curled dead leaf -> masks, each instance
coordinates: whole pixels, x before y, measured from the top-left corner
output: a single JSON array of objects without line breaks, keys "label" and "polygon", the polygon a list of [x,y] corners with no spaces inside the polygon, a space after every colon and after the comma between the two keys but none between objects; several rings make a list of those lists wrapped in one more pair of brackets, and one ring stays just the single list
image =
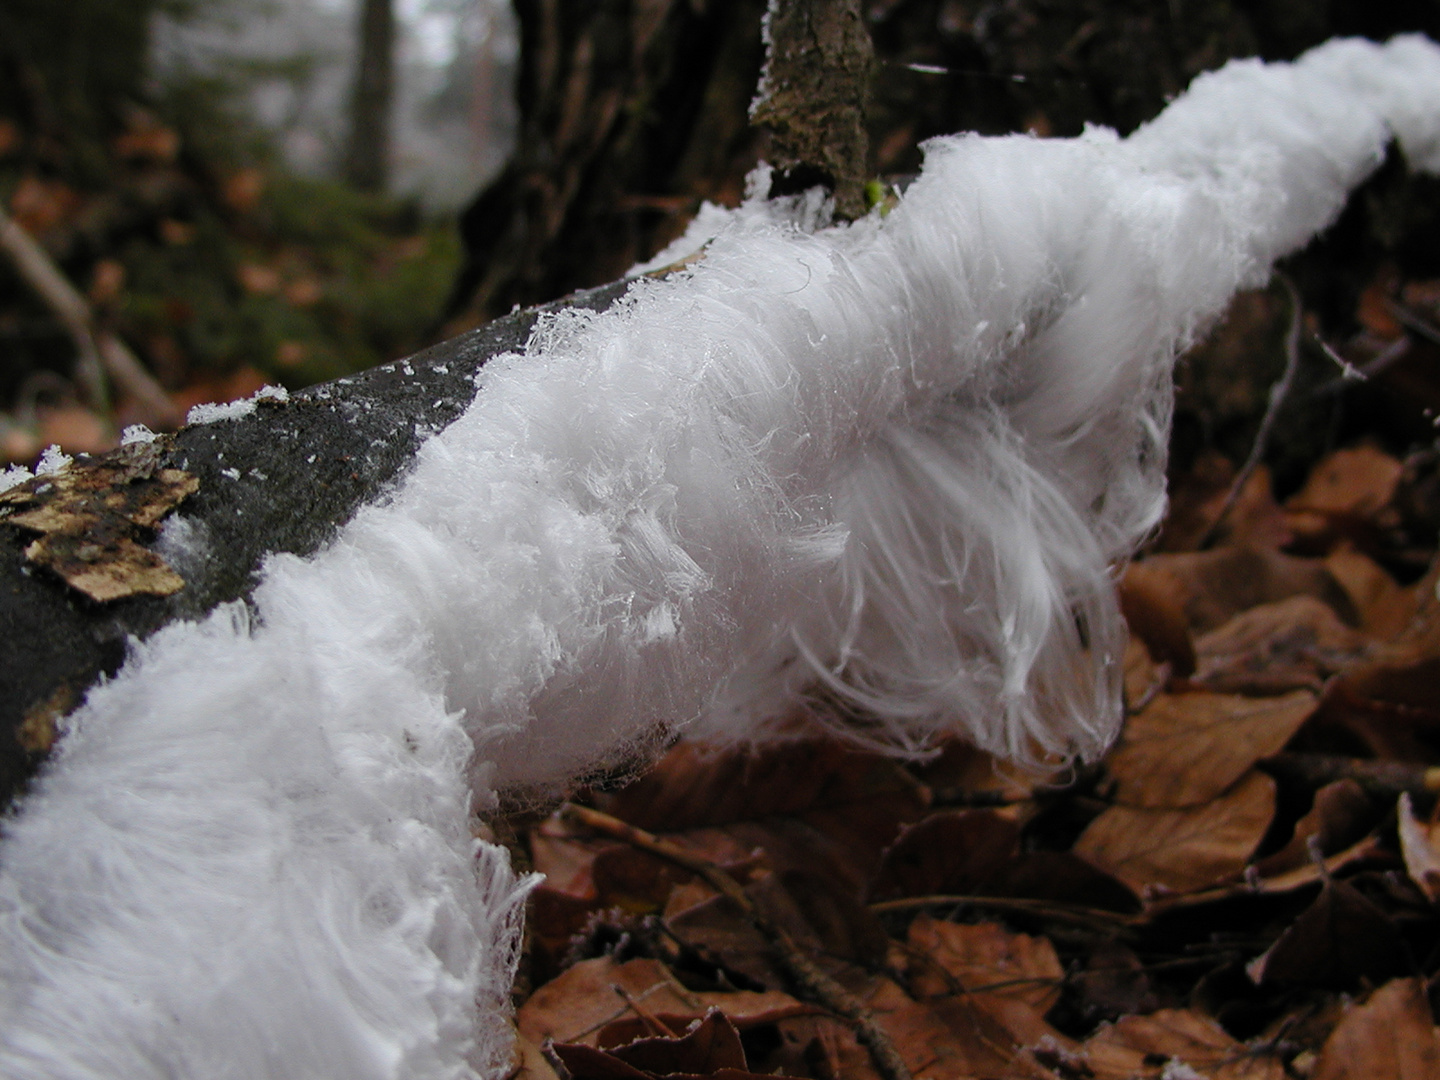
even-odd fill
[{"label": "curled dead leaf", "polygon": [[1176,575],[1166,573],[1146,561],[1130,565],[1120,582],[1117,591],[1120,607],[1132,635],[1143,642],[1151,658],[1158,663],[1169,663],[1175,676],[1186,677],[1196,669],[1196,653],[1185,609],[1186,595]]},{"label": "curled dead leaf", "polygon": [[1360,739],[1375,757],[1408,760],[1428,760],[1429,752],[1421,733],[1440,727],[1440,593],[1440,561],[1413,588],[1417,600],[1415,613],[1403,633],[1365,659],[1348,667],[1330,685],[1316,717],[1317,725],[1341,727]]},{"label": "curled dead leaf", "polygon": [[1433,903],[1440,902],[1440,825],[1422,821],[1415,815],[1409,792],[1399,795],[1397,810],[1397,830],[1407,874]]},{"label": "curled dead leaf", "polygon": [[1352,778],[1343,778],[1321,787],[1316,793],[1310,810],[1297,821],[1291,838],[1283,848],[1258,861],[1254,868],[1262,880],[1276,878],[1290,871],[1314,866],[1312,845],[1324,855],[1329,856],[1358,841],[1376,824],[1375,807],[1358,782]]},{"label": "curled dead leaf", "polygon": [[1076,842],[1074,852],[1122,880],[1143,895],[1156,889],[1178,892],[1196,890],[1240,874],[1273,819],[1276,789],[1273,779],[1253,770],[1226,793],[1208,803],[1180,809],[1144,809],[1114,805],[1094,820]]},{"label": "curled dead leaf", "polygon": [[1360,979],[1380,980],[1407,969],[1407,955],[1400,933],[1388,915],[1348,882],[1327,877],[1319,896],[1281,935],[1270,948],[1247,966],[1247,972],[1255,983],[1345,989],[1354,986]]},{"label": "curled dead leaf", "polygon": [[1326,557],[1325,565],[1350,598],[1359,616],[1361,630],[1380,640],[1391,640],[1403,631],[1415,614],[1417,598],[1412,590],[1402,588],[1381,566],[1368,556],[1350,547],[1342,546]]},{"label": "curled dead leaf", "polygon": [[1365,656],[1371,648],[1367,637],[1341,621],[1330,606],[1311,596],[1298,596],[1249,609],[1200,639],[1196,644],[1199,660],[1195,681],[1215,691],[1257,695],[1274,694],[1296,689],[1321,690],[1327,679]]},{"label": "curled dead leaf", "polygon": [[653,959],[635,959],[622,964],[606,957],[576,963],[552,981],[539,988],[517,1012],[516,1025],[521,1034],[540,1046],[547,1037],[555,1041],[599,1046],[607,1026],[637,1015],[633,1004],[638,1002],[645,1011],[683,1029],[690,1021],[702,1019],[712,1006],[720,1008],[736,1027],[743,1029],[750,1023],[768,1023],[786,1017],[810,1014],[816,1010],[779,991],[689,992],[666,966]]},{"label": "curled dead leaf", "polygon": [[[688,1030],[673,1031],[602,1049],[584,1044],[554,1043],[553,1050],[576,1080],[647,1080],[676,1074],[698,1076],[720,1074],[735,1078],[751,1075],[738,1032],[720,1010],[712,1008],[698,1024]],[[669,1029],[669,1025],[651,1015],[655,1026]]]}]

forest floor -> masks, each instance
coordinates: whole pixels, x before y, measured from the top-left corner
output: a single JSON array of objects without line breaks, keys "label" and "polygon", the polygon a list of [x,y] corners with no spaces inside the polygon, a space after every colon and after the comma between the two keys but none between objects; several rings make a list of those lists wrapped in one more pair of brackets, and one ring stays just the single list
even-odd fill
[{"label": "forest floor", "polygon": [[[791,1075],[826,1080],[998,1077],[1271,1080],[1440,1076],[1440,1034],[1431,1017],[1440,975],[1440,565],[1435,562],[1435,451],[1395,455],[1378,432],[1318,456],[1294,492],[1277,504],[1269,473],[1205,452],[1174,478],[1166,528],[1117,585],[1132,634],[1125,660],[1126,717],[1122,737],[1101,762],[1027,776],[956,740],[921,762],[896,761],[818,735],[745,753],[680,742],[645,776],[618,791],[584,791],[551,815],[504,821],[517,855],[547,877],[532,895],[518,999],[519,1076],[531,1080],[641,1080],[685,1076]],[[1342,358],[1422,419],[1439,383],[1433,301],[1440,284],[1386,281],[1366,290]]]},{"label": "forest floor", "polygon": [[[223,152],[139,106],[128,109],[125,129],[105,144],[87,146],[94,161],[88,174],[74,165],[77,154],[0,115],[0,206],[70,297],[38,284],[11,242],[0,243],[0,466],[29,465],[52,443],[71,454],[112,450],[128,424],[173,431],[193,404],[246,398],[268,382],[294,389],[403,357],[432,342],[435,322],[459,263],[461,249],[452,218],[424,214],[415,201],[364,194],[336,182],[296,176],[262,154]],[[115,342],[135,359],[132,379],[113,363]]]}]

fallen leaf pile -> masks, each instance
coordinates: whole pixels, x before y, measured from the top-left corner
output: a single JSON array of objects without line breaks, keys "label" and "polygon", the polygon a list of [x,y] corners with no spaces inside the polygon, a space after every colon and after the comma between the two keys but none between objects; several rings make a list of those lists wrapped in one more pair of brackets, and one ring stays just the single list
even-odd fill
[{"label": "fallen leaf pile", "polygon": [[[1017,772],[956,740],[922,763],[895,761],[816,736],[748,752],[680,743],[650,772],[619,792],[586,792],[548,818],[523,821],[517,850],[547,877],[531,900],[516,1076],[525,1080],[655,1080],[660,1077],[783,1075],[829,1080],[998,1077],[1271,1080],[1440,1076],[1440,1039],[1430,1011],[1440,967],[1440,597],[1440,569],[1405,573],[1413,544],[1402,534],[1405,502],[1427,498],[1408,464],[1365,444],[1331,454],[1284,505],[1274,503],[1264,470],[1253,476],[1219,547],[1189,552],[1163,537],[1118,585],[1132,634],[1126,658],[1127,715],[1123,735],[1102,763],[1036,776]],[[1176,516],[1191,523],[1217,513],[1224,500],[1200,491]]]}]

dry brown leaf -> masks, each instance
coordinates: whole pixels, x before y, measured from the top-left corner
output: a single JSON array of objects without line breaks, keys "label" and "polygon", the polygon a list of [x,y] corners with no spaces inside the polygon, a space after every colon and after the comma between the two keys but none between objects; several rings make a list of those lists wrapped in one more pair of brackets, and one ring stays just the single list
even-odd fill
[{"label": "dry brown leaf", "polygon": [[1297,689],[1320,690],[1328,678],[1365,656],[1371,646],[1366,636],[1342,623],[1330,606],[1313,597],[1299,596],[1252,608],[1200,638],[1196,645],[1199,658],[1195,681],[1221,693],[1274,694]]},{"label": "dry brown leaf", "polygon": [[1408,875],[1433,903],[1440,902],[1440,825],[1422,821],[1414,813],[1409,793],[1402,793],[1399,797],[1397,811],[1397,828],[1402,854]]},{"label": "dry brown leaf", "polygon": [[537,1044],[517,1033],[515,1040],[513,1059],[514,1072],[505,1080],[559,1080],[559,1077]]},{"label": "dry brown leaf", "polygon": [[1132,636],[1143,642],[1151,658],[1158,663],[1169,663],[1175,676],[1186,677],[1196,669],[1196,652],[1185,610],[1186,596],[1175,575],[1163,573],[1144,561],[1129,566],[1117,589],[1119,604]]},{"label": "dry brown leaf", "polygon": [[789,870],[780,875],[781,883],[808,925],[820,940],[821,947],[827,955],[853,961],[872,969],[884,967],[893,943],[880,919],[853,895],[835,887],[833,882],[819,875],[800,870]]},{"label": "dry brown leaf", "polygon": [[1074,852],[1122,880],[1142,894],[1157,889],[1181,892],[1199,889],[1239,874],[1265,833],[1274,814],[1276,784],[1266,775],[1252,771],[1221,797],[1199,806],[1173,810],[1158,810],[1116,806],[1105,811],[1089,825],[1074,846]]},{"label": "dry brown leaf", "polygon": [[976,747],[966,739],[952,736],[943,738],[937,745],[938,755],[914,766],[915,773],[933,791],[936,802],[943,802],[943,796],[961,793],[972,795],[987,793],[1008,801],[1019,801],[1029,798],[1036,786],[1056,781],[1059,774],[1041,775],[1006,762]]},{"label": "dry brown leaf", "polygon": [[619,965],[607,956],[577,963],[550,982],[537,989],[517,1013],[516,1022],[519,1032],[538,1046],[546,1039],[597,1046],[602,1029],[635,1013],[625,994],[653,1015],[700,1020],[712,1006],[721,1009],[737,1027],[744,1028],[750,1019],[762,1016],[770,1020],[805,1014],[814,1010],[779,991],[714,993],[688,991],[662,963],[651,959],[635,959]]},{"label": "dry brown leaf", "polygon": [[531,956],[531,977],[547,978],[558,970],[571,951],[575,939],[585,932],[595,914],[596,906],[593,901],[576,897],[541,884],[531,892],[527,903],[526,930]]},{"label": "dry brown leaf", "polygon": [[1285,1073],[1281,1060],[1272,1054],[1254,1053],[1225,1032],[1214,1020],[1191,1010],[1167,1009],[1145,1016],[1129,1016],[1104,1027],[1083,1044],[1082,1052],[1096,1080],[1131,1080],[1138,1077],[1185,1076],[1177,1066],[1186,1066],[1208,1080],[1283,1080]]},{"label": "dry brown leaf", "polygon": [[1440,595],[1440,561],[1412,588],[1417,600],[1415,613],[1403,633],[1339,675],[1327,689],[1326,697],[1316,716],[1317,726],[1341,726],[1363,741],[1374,756],[1407,760],[1426,760],[1430,750],[1417,733],[1440,726]]},{"label": "dry brown leaf", "polygon": [[1380,640],[1392,639],[1403,631],[1415,614],[1417,598],[1411,590],[1404,589],[1374,560],[1348,546],[1341,546],[1326,558],[1325,565],[1349,596],[1359,616],[1359,625],[1364,632]]},{"label": "dry brown leaf", "polygon": [[885,850],[869,893],[872,900],[941,894],[974,893],[995,876],[1018,850],[1020,828],[1014,821],[989,809],[941,811],[905,828],[893,844]]},{"label": "dry brown leaf", "polygon": [[1137,638],[1131,637],[1127,642],[1123,660],[1124,699],[1128,710],[1137,707],[1137,703],[1146,702],[1162,687],[1166,672],[1154,662],[1146,646]]},{"label": "dry brown leaf", "polygon": [[1360,785],[1354,779],[1346,778],[1326,785],[1316,792],[1311,808],[1296,824],[1291,838],[1283,848],[1256,862],[1255,870],[1261,879],[1269,879],[1300,868],[1313,868],[1312,843],[1318,847],[1322,855],[1329,856],[1358,840],[1376,824],[1375,807]]},{"label": "dry brown leaf", "polygon": [[1374,982],[1404,971],[1408,965],[1405,947],[1397,928],[1384,911],[1347,882],[1326,878],[1319,897],[1281,935],[1267,951],[1247,965],[1247,972],[1254,983],[1344,989],[1363,979]]},{"label": "dry brown leaf", "polygon": [[1164,587],[1181,597],[1192,632],[1205,633],[1220,626],[1239,613],[1257,605],[1300,595],[1314,596],[1330,605],[1347,622],[1357,618],[1349,597],[1332,576],[1322,560],[1302,558],[1253,545],[1220,548],[1200,553],[1152,555],[1136,565],[1147,567],[1146,572],[1169,578]]},{"label": "dry brown leaf", "polygon": [[603,810],[639,827],[668,832],[839,808],[851,808],[858,802],[904,794],[906,802],[922,812],[925,796],[916,783],[889,758],[853,749],[833,739],[807,739],[777,743],[754,750],[714,748],[691,742],[681,742],[648,772],[625,789],[601,800]]},{"label": "dry brown leaf", "polygon": [[1042,1015],[1058,1001],[1065,972],[1053,946],[1047,938],[1014,933],[995,923],[963,924],[944,922],[923,914],[913,921],[908,934],[911,948],[951,977],[947,979],[930,964],[916,964],[910,979],[911,990],[918,998],[955,994],[957,985],[966,992],[989,999],[1008,998],[1023,1001]]},{"label": "dry brown leaf", "polygon": [[1073,853],[1041,850],[1020,854],[1009,862],[988,884],[986,892],[990,896],[1036,899],[1118,913],[1136,913],[1142,908],[1138,896],[1124,883]]},{"label": "dry brown leaf", "polygon": [[979,1076],[1012,1076],[1018,1046],[1008,1030],[994,1018],[965,999],[950,998],[928,1003],[908,1003],[897,1009],[877,1013],[877,1020],[889,1035],[915,1080],[967,1080]]},{"label": "dry brown leaf", "polygon": [[1323,870],[1312,861],[1287,870],[1269,873],[1247,882],[1232,891],[1254,894],[1280,894],[1311,886],[1325,878],[1341,871],[1355,869],[1361,864],[1385,856],[1383,845],[1378,837],[1368,836],[1323,860]]},{"label": "dry brown leaf", "polygon": [[1374,992],[1364,1004],[1351,1007],[1325,1044],[1312,1080],[1432,1080],[1440,1074],[1440,1032],[1435,1028],[1422,980],[1410,978],[1393,980]]},{"label": "dry brown leaf", "polygon": [[665,905],[673,888],[694,876],[691,872],[659,857],[625,845],[616,845],[597,853],[592,869],[592,878],[600,906],[615,907],[632,914],[646,914],[660,911]]},{"label": "dry brown leaf", "polygon": [[[1153,550],[1162,552],[1187,552],[1195,550],[1214,524],[1228,498],[1235,476],[1235,465],[1222,455],[1211,452],[1201,456],[1187,474],[1173,479],[1170,492],[1170,506],[1161,535]],[[1278,549],[1290,541],[1282,510],[1275,502],[1269,469],[1262,464],[1250,476],[1216,532],[1215,543],[1225,546],[1243,544]]]},{"label": "dry brown leaf", "polygon": [[852,1027],[834,1018],[826,1016],[810,1016],[780,1021],[776,1026],[782,1040],[782,1046],[766,1058],[765,1065],[785,1076],[814,1076],[839,1080],[881,1080],[868,1051],[858,1040]]},{"label": "dry brown leaf", "polygon": [[1159,696],[1145,711],[1128,721],[1120,744],[1106,762],[1116,784],[1115,801],[1127,806],[1150,808],[1195,806],[1217,798],[1258,761],[1281,750],[1313,710],[1316,699],[1312,693],[1299,691],[1276,698],[1250,698],[1209,692]]},{"label": "dry brown leaf", "polygon": [[555,1043],[553,1050],[576,1080],[641,1080],[678,1074],[699,1076],[722,1074],[730,1077],[751,1075],[739,1033],[721,1011],[713,1009],[693,1028],[681,1025],[677,1028],[650,1014],[650,1022],[663,1032],[618,1044],[602,1044],[603,1049],[582,1044]]},{"label": "dry brown leaf", "polygon": [[687,846],[699,846],[713,862],[739,861],[760,847],[775,870],[806,869],[827,875],[859,895],[883,853],[905,823],[919,819],[928,808],[930,792],[892,759],[851,749],[835,740],[804,739],[773,744],[755,751],[714,749],[682,741],[648,773],[622,791],[596,799],[599,808],[637,826],[670,834],[685,831]]},{"label": "dry brown leaf", "polygon": [[1126,1015],[1151,1013],[1159,1007],[1160,1003],[1150,976],[1140,958],[1128,947],[1113,939],[1102,939],[1091,951],[1083,970],[1071,971],[1068,983],[1070,989],[1077,997],[1076,1007],[1085,1015],[1114,1019]]},{"label": "dry brown leaf", "polygon": [[1399,460],[1373,447],[1362,446],[1336,451],[1313,469],[1303,488],[1286,502],[1286,522],[1299,540],[1310,545],[1326,544],[1364,524],[1372,525],[1393,500],[1404,468]]},{"label": "dry brown leaf", "polygon": [[601,850],[615,846],[613,841],[572,835],[568,827],[553,815],[529,830],[528,845],[534,870],[545,875],[545,887],[580,898],[595,899],[597,895],[592,874],[594,860]]}]

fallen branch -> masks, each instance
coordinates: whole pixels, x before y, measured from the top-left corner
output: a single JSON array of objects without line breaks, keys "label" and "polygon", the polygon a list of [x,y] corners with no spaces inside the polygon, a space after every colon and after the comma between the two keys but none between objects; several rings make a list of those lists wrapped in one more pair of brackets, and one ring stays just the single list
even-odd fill
[{"label": "fallen branch", "polygon": [[770,943],[783,970],[815,1001],[854,1025],[859,1041],[867,1047],[874,1065],[886,1080],[910,1080],[910,1073],[889,1036],[862,1001],[817,966],[786,932],[761,912],[740,884],[729,874],[708,860],[695,856],[678,845],[600,811],[568,803],[558,812],[563,821],[613,838],[693,872],[739,908],[748,922]]},{"label": "fallen branch", "polygon": [[1416,798],[1434,799],[1440,792],[1440,767],[1393,761],[1361,759],[1314,753],[1283,753],[1259,762],[1262,768],[1276,777],[1312,791],[1343,779],[1353,780],[1368,792],[1390,802],[1404,792]]},{"label": "fallen branch", "polygon": [[[112,603],[92,603],[70,591],[62,579],[36,567],[25,554],[34,532],[0,522],[0,639],[7,645],[0,659],[0,807],[6,806],[48,755],[64,717],[101,677],[116,672],[132,638],[143,640],[165,625],[202,618],[221,604],[247,598],[263,561],[279,553],[310,555],[320,549],[361,506],[374,500],[409,467],[425,435],[454,421],[474,397],[477,374],[491,356],[522,347],[541,312],[569,308],[600,311],[624,291],[624,282],[506,317],[410,358],[291,395],[288,401],[263,400],[241,420],[190,426],[154,445],[156,470],[179,469],[196,476],[199,489],[187,499],[168,559],[186,587],[168,596],[135,595]],[[70,468],[72,482],[81,486],[117,471],[128,451],[115,455],[79,456]],[[105,502],[103,486],[93,492],[97,505]]]},{"label": "fallen branch", "polygon": [[0,209],[0,244],[21,276],[63,325],[75,344],[77,355],[77,376],[89,405],[104,412],[110,404],[105,375],[109,376],[119,388],[144,406],[151,426],[170,428],[177,427],[183,417],[162,387],[114,333],[97,325],[91,308],[42,247],[19,225]]}]

